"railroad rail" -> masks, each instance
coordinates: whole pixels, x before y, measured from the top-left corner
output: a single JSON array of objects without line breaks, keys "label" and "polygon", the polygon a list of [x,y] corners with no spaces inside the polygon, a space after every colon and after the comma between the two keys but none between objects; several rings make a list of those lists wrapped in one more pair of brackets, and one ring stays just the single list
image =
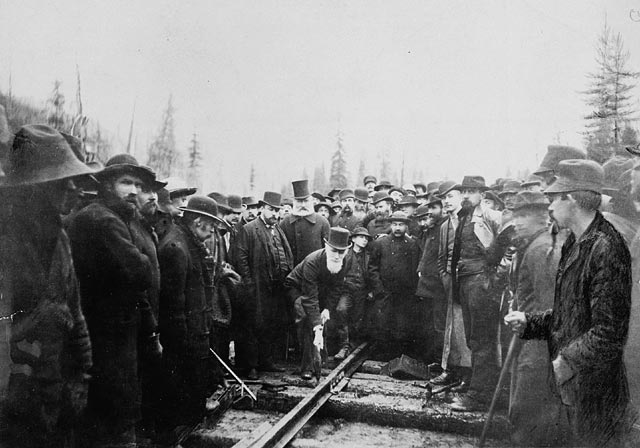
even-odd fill
[{"label": "railroad rail", "polygon": [[366,359],[372,344],[365,342],[359,346],[346,358],[326,377],[315,387],[311,394],[301,401],[275,425],[265,424],[261,425],[246,438],[235,444],[233,448],[268,448],[283,447],[292,440],[295,436],[316,412],[335,394],[339,393],[348,383],[350,378]]}]

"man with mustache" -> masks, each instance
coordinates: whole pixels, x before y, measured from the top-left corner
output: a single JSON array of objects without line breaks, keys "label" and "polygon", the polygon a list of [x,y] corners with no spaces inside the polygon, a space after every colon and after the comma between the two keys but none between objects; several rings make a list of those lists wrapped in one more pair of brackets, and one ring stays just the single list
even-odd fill
[{"label": "man with mustache", "polygon": [[390,216],[393,204],[393,200],[386,192],[378,191],[373,194],[372,203],[375,208],[375,218],[370,221],[366,226],[368,231],[372,238],[376,239],[380,235],[388,234],[390,231],[390,223],[387,218]]},{"label": "man with mustache", "polygon": [[472,352],[472,374],[468,392],[453,401],[451,410],[465,412],[487,409],[497,380],[498,369],[497,344],[499,318],[499,300],[491,285],[496,266],[502,257],[505,247],[500,254],[494,245],[502,224],[502,214],[492,210],[483,210],[481,206],[482,192],[488,189],[482,176],[465,176],[458,188],[462,194],[461,209],[458,213],[459,223],[455,232],[452,262],[454,297],[458,298],[462,307],[467,343]]},{"label": "man with mustache", "polygon": [[76,269],[81,291],[82,303],[92,343],[94,363],[88,401],[89,423],[85,429],[95,444],[133,443],[135,439],[135,426],[140,410],[140,396],[138,371],[139,347],[146,352],[151,353],[160,351],[156,330],[157,325],[148,301],[148,290],[153,287],[153,267],[149,258],[136,243],[131,226],[140,226],[137,197],[144,185],[153,185],[156,176],[148,168],[140,166],[135,158],[127,154],[112,156],[97,177],[100,182],[97,201],[82,209],[69,224],[69,232]]},{"label": "man with mustache", "polygon": [[298,332],[302,348],[301,377],[306,380],[311,379],[314,345],[322,349],[324,325],[329,316],[335,323],[329,324],[332,330],[336,330],[342,339],[339,343],[348,345],[348,334],[340,334],[347,323],[344,311],[346,304],[363,283],[357,280],[361,277],[352,275],[353,256],[348,252],[350,232],[344,228],[332,227],[324,248],[311,253],[288,275],[286,284],[290,289],[290,295],[294,302]]},{"label": "man with mustache", "polygon": [[352,232],[356,227],[360,227],[362,224],[362,217],[355,213],[356,203],[356,198],[353,190],[349,189],[344,189],[339,192],[339,197],[342,208],[336,222],[336,226],[344,228]]}]

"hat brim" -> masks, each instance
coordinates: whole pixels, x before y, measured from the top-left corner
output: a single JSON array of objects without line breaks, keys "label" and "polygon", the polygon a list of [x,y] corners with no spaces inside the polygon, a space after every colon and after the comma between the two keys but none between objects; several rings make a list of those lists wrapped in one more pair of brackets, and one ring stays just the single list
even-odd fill
[{"label": "hat brim", "polygon": [[66,161],[64,168],[58,165],[32,171],[27,174],[22,170],[18,173],[13,172],[11,166],[4,166],[5,176],[0,184],[4,187],[12,187],[39,184],[90,175],[96,176],[100,171],[96,171],[79,161],[75,156]]},{"label": "hat brim", "polygon": [[189,212],[198,214],[212,219],[215,221],[220,222],[226,224],[226,222],[218,217],[208,213],[199,210],[193,209],[186,207],[178,207],[178,209],[184,212]]},{"label": "hat brim", "polygon": [[551,172],[555,171],[554,170],[550,168],[543,166],[539,166],[532,174],[539,176],[546,173]]},{"label": "hat brim", "polygon": [[351,244],[349,244],[345,246],[339,246],[332,244],[325,238],[323,238],[324,242],[328,245],[334,249],[339,250],[346,250],[350,248],[351,246]]},{"label": "hat brim", "polygon": [[[171,199],[173,199],[177,197],[188,196],[195,194],[197,190],[198,189],[194,187],[191,187],[187,188],[182,188],[169,191],[169,195]],[[166,182],[165,185],[167,184]]]},{"label": "hat brim", "polygon": [[267,205],[277,210],[278,210],[282,208],[282,205],[277,205],[266,202],[262,200],[258,200],[258,205],[261,207],[265,205]]},{"label": "hat brim", "polygon": [[355,233],[351,234],[351,238],[358,236],[363,236],[368,238],[369,239],[373,239],[373,238],[370,234],[361,232],[357,232],[359,233]]},{"label": "hat brim", "polygon": [[596,193],[602,193],[603,185],[592,182],[577,181],[563,177],[558,177],[548,188],[544,190],[544,194],[555,193],[569,193],[575,191],[592,191]]},{"label": "hat brim", "polygon": [[463,187],[462,186],[461,184],[454,184],[454,185],[450,187],[439,195],[439,196],[443,198],[445,195],[454,190],[456,190],[461,191]]},{"label": "hat brim", "polygon": [[379,199],[380,200],[374,201],[372,203],[373,205],[377,204],[381,202],[386,201],[392,203],[394,203],[393,198],[392,198],[389,196],[387,196],[387,197]]},{"label": "hat brim", "polygon": [[94,176],[99,180],[101,180],[119,175],[130,174],[140,178],[144,182],[151,185],[156,181],[154,176],[147,168],[140,166],[129,164],[117,164],[115,165],[107,166],[100,171],[95,173]]},{"label": "hat brim", "polygon": [[510,207],[508,209],[514,212],[515,212],[528,209],[534,209],[547,210],[550,204],[548,203],[530,203],[528,204],[523,204]]},{"label": "hat brim", "polygon": [[388,217],[384,220],[391,223],[392,222],[402,222],[406,224],[408,224],[412,221],[408,218],[402,218],[392,217]]},{"label": "hat brim", "polygon": [[296,200],[304,200],[310,197],[312,195],[310,194],[309,194],[305,196],[294,196],[293,199]]}]

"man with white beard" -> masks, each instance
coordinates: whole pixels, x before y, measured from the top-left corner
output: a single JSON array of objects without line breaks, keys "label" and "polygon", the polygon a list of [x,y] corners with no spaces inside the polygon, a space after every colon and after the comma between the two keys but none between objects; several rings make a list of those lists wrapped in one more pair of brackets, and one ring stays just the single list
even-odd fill
[{"label": "man with white beard", "polygon": [[312,376],[313,353],[316,347],[322,349],[324,344],[323,337],[324,324],[333,313],[335,321],[336,309],[340,308],[341,304],[354,294],[361,285],[359,281],[353,281],[351,274],[353,257],[348,250],[350,246],[349,240],[350,232],[344,228],[332,227],[329,234],[329,238],[324,240],[325,248],[313,252],[306,257],[288,276],[285,283],[290,289],[290,296],[294,301],[298,331],[298,336],[302,346],[301,377],[306,380],[310,380]]},{"label": "man with white beard", "polygon": [[283,218],[279,224],[287,239],[293,253],[294,261],[294,265],[298,264],[310,253],[319,249],[323,248],[325,239],[329,236],[329,223],[325,218],[314,212],[311,195],[308,186],[308,180],[301,180],[292,182],[294,194],[293,208],[291,214]]}]

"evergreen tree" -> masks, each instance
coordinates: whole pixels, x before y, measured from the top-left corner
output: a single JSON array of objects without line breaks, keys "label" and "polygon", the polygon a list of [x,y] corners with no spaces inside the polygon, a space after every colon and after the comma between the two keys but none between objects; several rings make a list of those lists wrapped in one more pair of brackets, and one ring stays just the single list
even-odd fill
[{"label": "evergreen tree", "polygon": [[384,180],[391,181],[393,176],[391,164],[389,156],[389,150],[384,150],[381,155],[381,163],[380,180]]},{"label": "evergreen tree", "polygon": [[329,189],[327,182],[324,165],[315,168],[313,177],[312,184],[313,191],[323,194],[327,193]]},{"label": "evergreen tree", "polygon": [[158,178],[162,179],[171,176],[179,167],[179,156],[176,150],[174,128],[174,109],[172,103],[172,96],[170,96],[167,107],[163,115],[162,122],[158,133],[148,150],[148,165],[156,171]]},{"label": "evergreen tree", "polygon": [[339,131],[337,135],[337,148],[332,157],[331,162],[330,185],[333,188],[347,188],[348,184],[348,178],[347,165],[345,155],[345,150],[343,142],[342,133]]},{"label": "evergreen tree", "polygon": [[59,80],[55,80],[53,89],[50,97],[47,101],[47,106],[48,112],[47,121],[50,126],[60,131],[66,131],[66,118],[64,110],[65,98],[61,90],[61,83]]},{"label": "evergreen tree", "polygon": [[187,176],[190,182],[200,190],[202,188],[200,172],[201,172],[201,166],[202,156],[199,142],[197,139],[197,134],[194,132],[192,137],[191,144],[188,151],[188,172]]},{"label": "evergreen tree", "polygon": [[592,108],[592,112],[585,117],[587,121],[585,136],[585,140],[589,157],[601,163],[614,154],[620,152],[622,132],[631,120],[635,120],[630,91],[635,87],[634,79],[640,74],[631,70],[627,67],[629,53],[624,48],[623,41],[619,33],[614,35],[606,23],[598,39],[596,50],[596,58],[597,70],[587,76],[591,80],[590,87],[584,92],[586,104]]}]

